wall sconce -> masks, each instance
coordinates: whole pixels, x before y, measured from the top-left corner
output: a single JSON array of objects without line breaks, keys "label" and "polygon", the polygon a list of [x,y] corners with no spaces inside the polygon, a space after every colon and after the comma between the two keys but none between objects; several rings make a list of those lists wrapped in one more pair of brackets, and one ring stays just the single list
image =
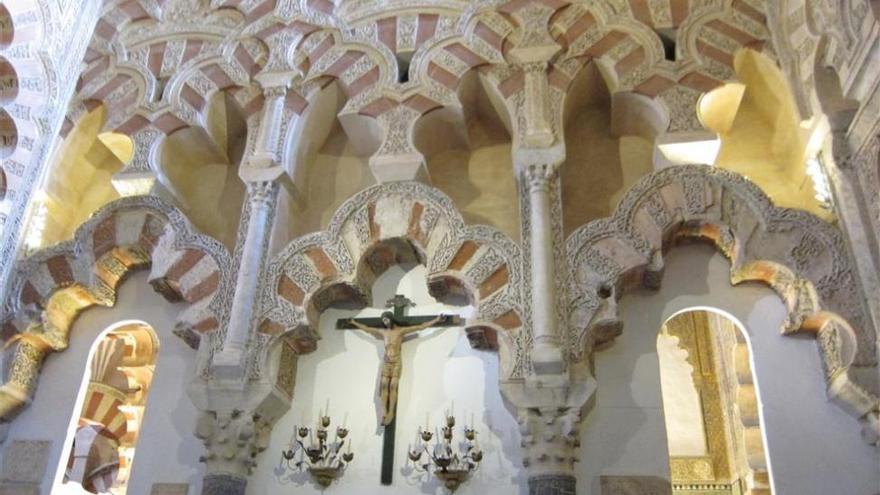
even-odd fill
[{"label": "wall sconce", "polygon": [[[350,440],[346,441],[349,431],[345,426],[337,426],[333,442],[329,441],[329,428],[332,420],[326,415],[321,415],[316,429],[304,426],[295,427],[294,436],[288,449],[282,451],[282,461],[289,470],[306,468],[316,483],[326,488],[343,473],[348,464],[353,460],[354,455],[351,451],[351,445]],[[345,443],[349,444],[346,452],[342,452]]]},{"label": "wall sconce", "polygon": [[[445,487],[451,492],[455,491],[478,467],[483,455],[476,442],[476,432],[473,426],[464,428],[464,434],[466,441],[460,443],[457,454],[453,448],[453,429],[456,423],[455,417],[447,414],[446,421],[446,426],[442,428],[442,435],[436,435],[427,429],[418,431],[416,446],[409,451],[409,458],[415,465],[417,471],[431,473],[443,482]],[[432,439],[436,439],[433,448],[429,450],[429,446]]]}]

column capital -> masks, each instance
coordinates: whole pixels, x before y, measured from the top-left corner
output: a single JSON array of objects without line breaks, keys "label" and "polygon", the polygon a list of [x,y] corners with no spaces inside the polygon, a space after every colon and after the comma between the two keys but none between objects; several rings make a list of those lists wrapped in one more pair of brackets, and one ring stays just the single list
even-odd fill
[{"label": "column capital", "polygon": [[274,180],[266,180],[262,181],[247,182],[246,186],[251,204],[257,206],[267,206],[274,203],[275,194],[278,188],[278,183]]},{"label": "column capital", "polygon": [[539,147],[515,146],[512,153],[515,171],[520,175],[525,177],[529,170],[536,167],[552,167],[556,172],[565,159],[565,145],[561,143],[548,147]]},{"label": "column capital", "polygon": [[548,64],[546,60],[537,60],[535,61],[531,61],[525,62],[520,65],[522,69],[526,74],[539,73],[543,73],[547,70]]},{"label": "column capital", "polygon": [[579,461],[580,439],[580,427],[583,407],[595,393],[596,387],[595,380],[591,378],[574,380],[571,375],[560,375],[556,384],[549,385],[528,380],[518,383],[502,383],[502,394],[516,409],[517,420],[520,428],[523,463],[528,473],[530,483],[546,477],[574,479],[574,463]]},{"label": "column capital", "polygon": [[285,86],[270,86],[263,88],[263,94],[267,99],[272,98],[285,97],[289,89]]},{"label": "column capital", "polygon": [[551,181],[557,177],[559,165],[558,163],[539,163],[526,166],[522,170],[522,176],[529,186],[529,190],[548,190]]},{"label": "column capital", "polygon": [[285,94],[290,84],[299,74],[294,71],[273,71],[271,72],[263,72],[254,76],[263,89],[264,94],[268,97],[270,96],[269,92],[277,90],[282,91],[281,95]]},{"label": "column capital", "polygon": [[202,493],[206,495],[211,495],[231,493],[243,495],[247,480],[256,465],[255,457],[267,447],[272,424],[262,420],[257,413],[237,410],[202,412],[197,421],[195,435],[204,442],[206,452],[198,459],[206,464],[205,486]]}]

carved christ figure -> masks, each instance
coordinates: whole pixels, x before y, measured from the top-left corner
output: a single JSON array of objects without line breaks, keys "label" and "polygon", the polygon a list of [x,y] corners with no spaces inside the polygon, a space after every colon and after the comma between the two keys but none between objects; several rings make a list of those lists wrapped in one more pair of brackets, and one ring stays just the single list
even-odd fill
[{"label": "carved christ figure", "polygon": [[409,326],[401,326],[394,322],[392,312],[384,312],[381,318],[383,327],[371,327],[363,324],[354,319],[350,319],[349,323],[354,327],[363,331],[379,339],[383,340],[385,348],[381,376],[380,388],[381,400],[383,407],[383,425],[389,425],[394,418],[396,409],[398,387],[402,369],[401,350],[404,337],[409,334],[434,326],[446,318],[446,315],[440,315],[430,320],[420,324]]}]

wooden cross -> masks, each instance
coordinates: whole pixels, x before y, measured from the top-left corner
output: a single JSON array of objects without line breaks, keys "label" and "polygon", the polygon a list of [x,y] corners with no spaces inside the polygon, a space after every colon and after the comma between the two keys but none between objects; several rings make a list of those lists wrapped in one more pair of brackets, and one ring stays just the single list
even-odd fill
[{"label": "wooden cross", "polygon": [[448,327],[461,326],[461,319],[453,315],[417,316],[405,316],[406,308],[415,305],[403,295],[397,294],[386,303],[386,307],[393,308],[393,312],[386,311],[379,317],[337,320],[336,328],[340,330],[353,329],[361,330],[384,341],[385,348],[381,376],[380,391],[383,408],[382,423],[384,427],[381,481],[382,485],[390,485],[392,481],[398,385],[402,370],[401,354],[403,338],[407,335],[429,327]]}]

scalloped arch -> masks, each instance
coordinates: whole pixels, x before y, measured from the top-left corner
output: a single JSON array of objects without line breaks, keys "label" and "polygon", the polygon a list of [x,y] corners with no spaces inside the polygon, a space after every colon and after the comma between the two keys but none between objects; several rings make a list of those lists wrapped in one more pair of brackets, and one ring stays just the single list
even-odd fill
[{"label": "scalloped arch", "polygon": [[475,308],[475,314],[465,325],[473,346],[480,348],[497,348],[501,354],[502,374],[507,377],[523,376],[528,359],[521,301],[521,257],[519,247],[501,232],[486,226],[467,226],[449,198],[430,186],[415,182],[396,182],[371,187],[347,200],[335,213],[326,231],[310,234],[294,241],[270,263],[267,269],[267,291],[261,296],[260,331],[272,339],[287,336],[299,341],[298,348],[302,353],[314,349],[315,329],[321,312],[331,305],[345,302],[363,306],[368,299],[374,278],[391,266],[403,262],[419,262],[427,266],[429,291],[437,298],[466,297]]},{"label": "scalloped arch", "polygon": [[578,359],[597,342],[613,339],[621,326],[614,301],[600,296],[599,291],[613,286],[618,292],[634,287],[658,287],[662,277],[664,252],[681,240],[697,240],[710,242],[731,261],[731,282],[758,281],[776,290],[789,312],[782,334],[804,332],[816,336],[822,359],[829,396],[858,418],[863,419],[877,409],[880,402],[873,385],[850,373],[850,368],[874,366],[876,361],[873,348],[874,336],[865,309],[856,292],[857,280],[841,233],[832,226],[805,212],[775,207],[759,188],[733,172],[702,166],[688,165],[667,168],[643,178],[623,199],[612,217],[590,223],[574,232],[567,241],[567,252],[571,261],[568,282],[571,298],[568,341],[573,358]]},{"label": "scalloped arch", "polygon": [[112,307],[115,303],[116,291],[127,275],[137,270],[150,269],[150,284],[169,301],[185,301],[188,305],[178,316],[174,332],[195,349],[202,334],[217,330],[226,316],[231,283],[231,257],[218,241],[195,232],[182,214],[173,207],[154,197],[130,197],[108,204],[78,229],[74,239],[36,252],[19,264],[10,287],[10,296],[3,308],[2,337],[9,345],[17,343],[11,358],[12,370],[0,388],[0,421],[10,421],[26,406],[33,394],[42,362],[49,353],[64,350],[67,346],[71,327],[81,312],[93,306]]}]

